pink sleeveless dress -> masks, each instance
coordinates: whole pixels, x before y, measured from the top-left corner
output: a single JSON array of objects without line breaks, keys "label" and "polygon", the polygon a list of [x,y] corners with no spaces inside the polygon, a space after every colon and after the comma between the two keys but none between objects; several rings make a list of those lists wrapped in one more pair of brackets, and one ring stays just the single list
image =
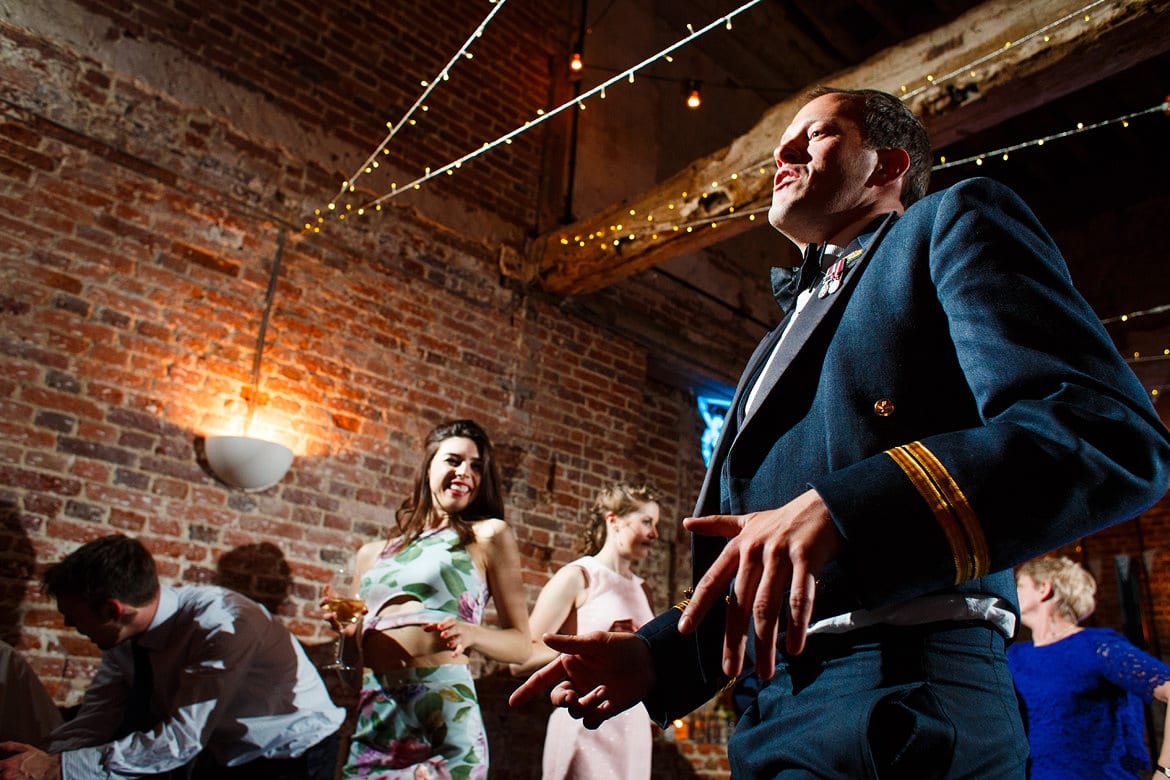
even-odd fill
[{"label": "pink sleeveless dress", "polygon": [[[548,722],[543,755],[543,780],[644,780],[650,777],[652,737],[649,715],[641,703],[606,721],[597,730],[588,730],[561,708],[554,710]],[[596,630],[609,630],[618,621],[631,621],[635,629],[652,620],[653,616],[639,577],[625,578],[598,562],[590,555],[568,564],[581,567],[587,574],[589,592],[588,599],[577,611],[577,632],[581,634]]]}]

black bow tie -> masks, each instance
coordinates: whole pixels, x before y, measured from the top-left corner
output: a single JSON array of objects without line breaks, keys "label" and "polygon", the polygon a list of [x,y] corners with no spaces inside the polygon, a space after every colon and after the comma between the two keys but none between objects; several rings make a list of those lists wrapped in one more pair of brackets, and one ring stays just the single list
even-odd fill
[{"label": "black bow tie", "polygon": [[783,314],[787,314],[794,304],[800,292],[811,289],[820,279],[822,272],[821,268],[824,254],[825,244],[809,244],[806,248],[801,266],[788,268],[775,267],[771,268],[770,277],[773,295]]}]

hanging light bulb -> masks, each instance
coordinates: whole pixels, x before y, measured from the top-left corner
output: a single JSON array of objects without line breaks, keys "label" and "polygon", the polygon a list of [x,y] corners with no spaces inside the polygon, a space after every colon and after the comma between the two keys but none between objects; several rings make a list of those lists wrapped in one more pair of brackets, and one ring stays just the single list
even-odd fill
[{"label": "hanging light bulb", "polygon": [[687,108],[694,110],[700,107],[702,102],[699,86],[699,82],[695,81],[688,81],[686,87],[687,94],[686,101]]},{"label": "hanging light bulb", "polygon": [[572,53],[569,65],[570,72],[576,75],[580,74],[584,67],[581,50],[576,47]]}]

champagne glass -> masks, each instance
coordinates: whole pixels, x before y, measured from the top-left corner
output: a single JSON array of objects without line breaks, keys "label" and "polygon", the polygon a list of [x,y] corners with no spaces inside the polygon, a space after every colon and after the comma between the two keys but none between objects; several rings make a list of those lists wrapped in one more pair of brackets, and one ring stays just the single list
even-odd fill
[{"label": "champagne glass", "polygon": [[334,570],[331,582],[326,585],[324,593],[324,608],[334,614],[333,622],[339,633],[334,661],[320,668],[332,670],[348,671],[354,668],[345,663],[344,656],[346,634],[345,627],[359,622],[362,618],[364,607],[364,601],[359,591],[358,584],[354,569],[350,566],[341,566]]}]

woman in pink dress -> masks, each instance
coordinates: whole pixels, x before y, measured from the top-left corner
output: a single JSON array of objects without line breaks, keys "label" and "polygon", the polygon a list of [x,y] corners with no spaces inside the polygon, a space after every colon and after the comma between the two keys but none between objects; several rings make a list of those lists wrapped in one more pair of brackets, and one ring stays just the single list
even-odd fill
[{"label": "woman in pink dress", "polygon": [[[632,573],[631,564],[645,559],[658,535],[659,509],[656,492],[652,487],[616,484],[598,492],[582,545],[585,555],[560,569],[542,589],[529,621],[534,647],[528,663],[512,667],[513,674],[528,674],[551,661],[558,655],[539,639],[548,632],[578,634],[594,631],[634,631],[654,617],[644,581]],[[542,763],[544,780],[613,780],[643,780],[650,777],[652,732],[648,712],[640,704],[604,722],[597,730],[588,730],[564,709],[554,710],[548,722]]]}]

